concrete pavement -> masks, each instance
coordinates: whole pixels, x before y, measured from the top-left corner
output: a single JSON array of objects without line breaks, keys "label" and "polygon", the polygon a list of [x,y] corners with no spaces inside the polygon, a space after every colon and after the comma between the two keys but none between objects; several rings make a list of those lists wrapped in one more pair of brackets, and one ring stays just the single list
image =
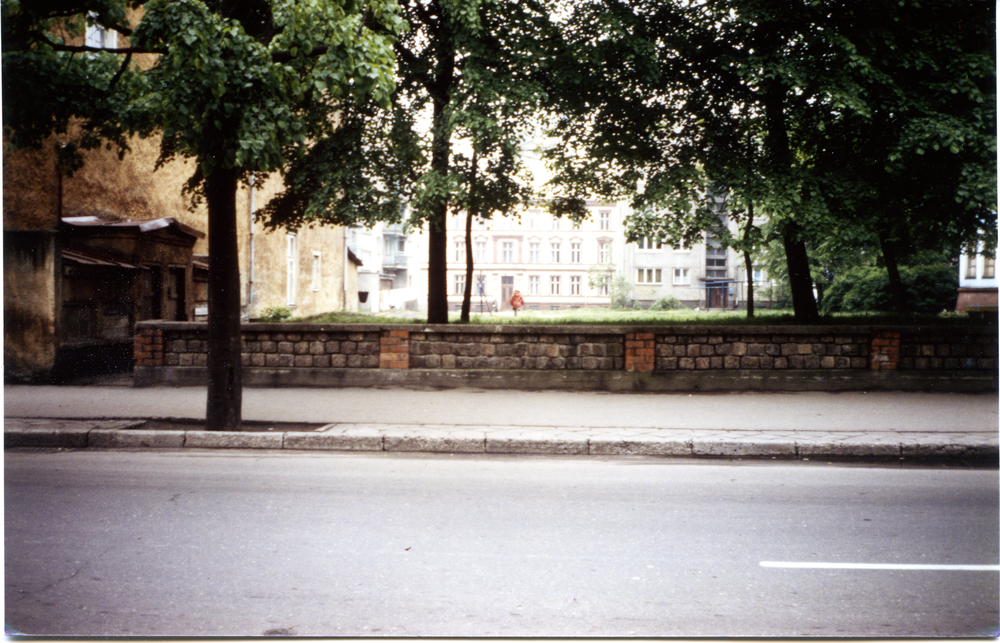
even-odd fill
[{"label": "concrete pavement", "polygon": [[197,428],[205,413],[205,388],[134,388],[126,386],[10,386],[4,388],[5,446],[128,448],[236,448],[600,455],[634,455],[881,460],[971,461],[996,464],[998,456],[998,401],[997,394],[845,393],[624,394],[529,391],[394,389],[250,388],[244,389],[244,432],[214,434]]}]

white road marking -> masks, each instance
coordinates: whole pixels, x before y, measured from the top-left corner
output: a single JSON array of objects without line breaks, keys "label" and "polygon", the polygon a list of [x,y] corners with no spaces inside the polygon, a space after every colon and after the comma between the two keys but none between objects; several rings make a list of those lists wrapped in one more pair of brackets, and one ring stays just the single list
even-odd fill
[{"label": "white road marking", "polygon": [[323,432],[328,430],[336,426],[336,425],[337,424],[333,423],[332,424],[328,424],[318,428],[314,429],[314,432]]},{"label": "white road marking", "polygon": [[761,561],[759,566],[773,568],[820,569],[855,569],[878,570],[913,570],[966,571],[1000,571],[1000,565],[955,565],[933,564],[889,564],[867,563],[841,563],[819,562],[793,562]]}]

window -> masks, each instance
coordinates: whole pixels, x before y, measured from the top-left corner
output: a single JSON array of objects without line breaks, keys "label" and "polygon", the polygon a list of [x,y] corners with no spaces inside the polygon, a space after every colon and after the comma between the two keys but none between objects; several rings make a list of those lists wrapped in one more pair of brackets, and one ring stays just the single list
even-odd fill
[{"label": "window", "polygon": [[117,32],[95,24],[91,24],[86,27],[85,40],[86,46],[91,47],[105,49],[110,49],[117,48]]},{"label": "window", "polygon": [[976,279],[977,275],[978,261],[978,256],[973,253],[969,253],[966,258],[967,262],[966,273],[965,277],[968,279]]},{"label": "window", "polygon": [[610,230],[610,211],[601,211],[599,214],[599,220],[600,230]]},{"label": "window", "polygon": [[529,229],[539,229],[539,212],[534,210],[529,212]]},{"label": "window", "polygon": [[581,276],[570,276],[570,295],[575,296],[581,295]]},{"label": "window", "polygon": [[985,279],[991,279],[995,277],[995,258],[992,258],[984,256],[983,258],[984,264],[982,277]]},{"label": "window", "polygon": [[540,263],[540,243],[529,243],[529,263]]},{"label": "window", "polygon": [[466,245],[464,240],[456,240],[455,245],[455,255],[454,262],[464,262],[466,258],[465,255]]},{"label": "window", "polygon": [[286,298],[288,306],[296,306],[297,260],[297,238],[295,234],[288,234],[286,237],[286,253],[287,263],[286,286]]},{"label": "window", "polygon": [[540,276],[534,275],[529,277],[529,295],[540,295]]},{"label": "window", "polygon": [[513,263],[513,242],[502,242],[502,263]]},{"label": "window", "polygon": [[609,241],[600,241],[599,244],[598,263],[603,264],[610,263],[611,260],[610,255],[610,251],[611,245]]},{"label": "window", "polygon": [[316,251],[313,252],[312,269],[312,291],[319,291],[321,287],[321,253]]},{"label": "window", "polygon": [[560,295],[561,285],[561,276],[550,276],[550,295]]},{"label": "window", "polygon": [[762,269],[754,269],[753,278],[754,283],[762,283],[764,280],[764,274]]},{"label": "window", "polygon": [[560,263],[560,255],[561,243],[554,242],[550,244],[550,257],[551,263]]},{"label": "window", "polygon": [[465,285],[465,273],[458,273],[454,275],[454,295],[464,295]]},{"label": "window", "polygon": [[475,262],[485,262],[486,248],[486,242],[476,242],[475,249]]},{"label": "window", "polygon": [[581,263],[581,243],[577,242],[571,243],[571,263],[577,264]]},{"label": "window", "polygon": [[558,217],[553,216],[552,221],[552,229],[555,230],[560,230],[561,224],[561,219]]},{"label": "window", "polygon": [[673,268],[673,285],[689,285],[690,283],[689,269],[685,268]]},{"label": "window", "polygon": [[640,268],[637,275],[637,283],[642,284],[658,284],[662,283],[662,269]]},{"label": "window", "polygon": [[610,290],[608,280],[604,280],[601,284],[598,290],[600,296],[609,296],[609,292]]},{"label": "window", "polygon": [[658,250],[662,248],[662,241],[658,240],[654,240],[647,237],[643,237],[638,240],[638,250]]},{"label": "window", "polygon": [[672,247],[675,252],[690,252],[690,246],[684,241],[676,244]]}]

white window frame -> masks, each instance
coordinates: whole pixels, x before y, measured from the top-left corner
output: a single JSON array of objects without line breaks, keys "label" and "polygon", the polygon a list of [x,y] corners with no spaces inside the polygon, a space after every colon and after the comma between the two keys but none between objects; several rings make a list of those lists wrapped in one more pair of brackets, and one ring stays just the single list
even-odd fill
[{"label": "white window frame", "polygon": [[540,294],[540,276],[536,275],[530,275],[528,283],[529,283],[528,294],[536,296]]},{"label": "white window frame", "polygon": [[600,230],[605,231],[610,230],[610,211],[599,211],[599,222]]},{"label": "white window frame", "polygon": [[475,262],[480,263],[485,262],[486,250],[486,241],[476,241],[475,244]]},{"label": "white window frame", "polygon": [[557,275],[550,275],[550,285],[549,294],[552,296],[561,296],[561,276]]},{"label": "white window frame", "polygon": [[529,263],[540,263],[540,243],[536,242],[531,242],[533,243],[529,243]]},{"label": "white window frame", "polygon": [[651,284],[656,285],[662,283],[662,269],[658,268],[639,268],[637,271],[637,284]]},{"label": "white window frame", "polygon": [[673,268],[673,276],[672,285],[690,285],[690,275],[689,268]]},{"label": "white window frame", "polygon": [[501,243],[501,263],[513,263],[513,247],[514,245],[512,241],[505,241]]},{"label": "white window frame", "polygon": [[454,291],[454,295],[464,295],[465,285],[465,276],[466,276],[464,272],[458,272],[454,274],[454,279],[453,281],[455,290]]},{"label": "white window frame", "polygon": [[96,24],[87,24],[85,32],[85,46],[103,49],[113,49],[117,48],[117,32]]},{"label": "white window frame", "polygon": [[574,275],[570,277],[570,296],[580,296],[582,292],[581,290],[582,284],[582,280],[580,275]]},{"label": "white window frame", "polygon": [[572,242],[570,252],[570,262],[576,264],[581,263],[582,257],[582,242]]},{"label": "white window frame", "polygon": [[606,264],[611,263],[611,252],[610,254],[611,245],[611,241],[598,241],[598,264]]},{"label": "white window frame", "polygon": [[550,262],[555,264],[561,263],[561,242],[553,241],[555,242],[550,242]]}]

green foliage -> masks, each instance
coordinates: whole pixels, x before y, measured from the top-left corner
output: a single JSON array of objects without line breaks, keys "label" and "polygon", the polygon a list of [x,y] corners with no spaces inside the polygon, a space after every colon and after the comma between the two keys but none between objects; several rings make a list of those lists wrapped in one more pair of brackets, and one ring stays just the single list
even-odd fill
[{"label": "green foliage", "polygon": [[292,311],[287,307],[281,306],[272,306],[264,309],[259,318],[260,321],[267,322],[280,322],[292,319],[293,315]]},{"label": "green foliage", "polygon": [[[889,288],[889,278],[885,268],[873,266],[860,266],[848,270],[838,276],[829,289],[823,301],[822,312],[828,314],[839,312],[893,311]],[[943,262],[932,264],[900,267],[901,277],[912,299],[914,312],[931,314],[954,310],[957,298],[958,278],[955,267]]]},{"label": "green foliage", "polygon": [[637,305],[634,299],[633,288],[629,279],[623,275],[619,274],[613,277],[610,282],[610,307],[614,310],[619,310],[635,308]]},{"label": "green foliage", "polygon": [[669,294],[663,296],[658,299],[651,305],[650,310],[657,311],[679,310],[686,307],[674,296]]}]

